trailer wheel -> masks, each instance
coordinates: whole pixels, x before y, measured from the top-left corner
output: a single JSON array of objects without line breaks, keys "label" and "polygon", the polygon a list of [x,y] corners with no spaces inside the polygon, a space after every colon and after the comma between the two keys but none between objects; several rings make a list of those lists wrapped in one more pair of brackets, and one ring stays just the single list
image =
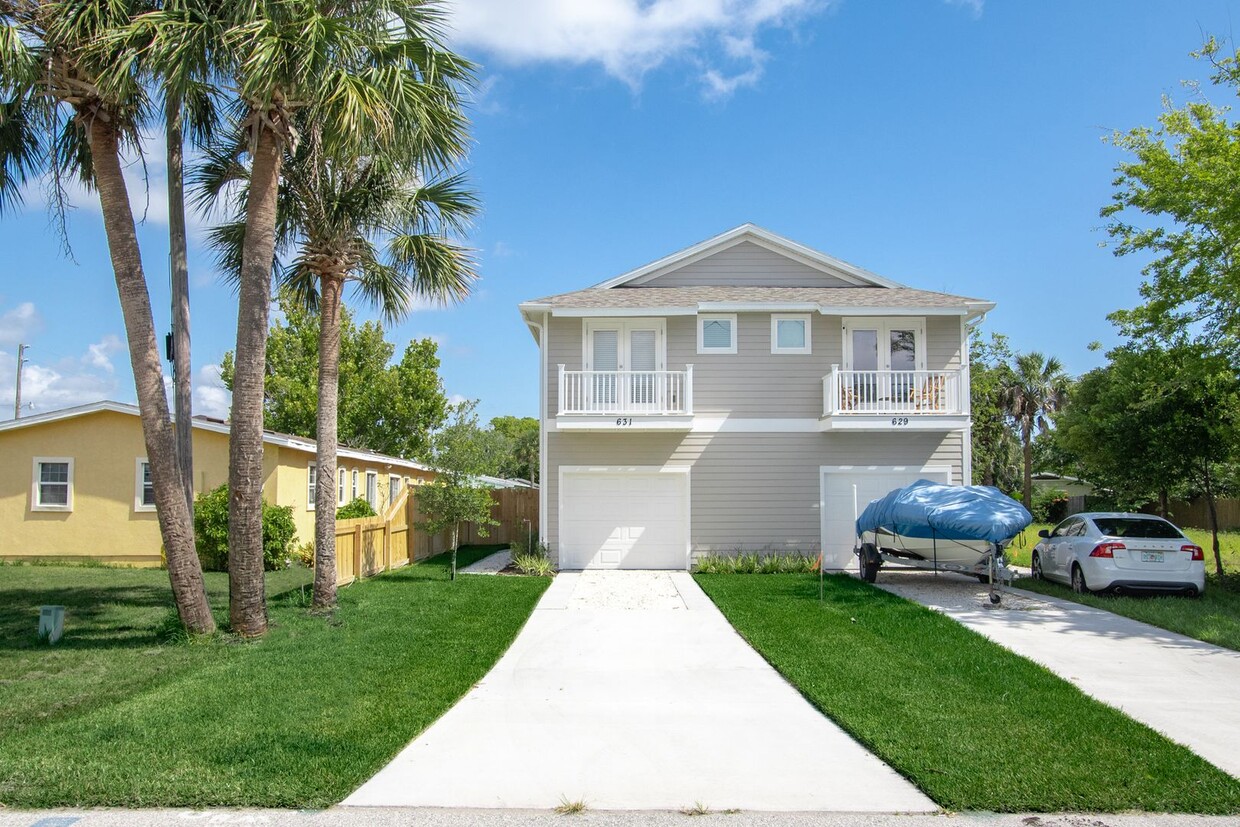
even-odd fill
[{"label": "trailer wheel", "polygon": [[1001,595],[997,592],[992,592],[989,596],[990,603],[993,605],[998,605],[1001,600]]},{"label": "trailer wheel", "polygon": [[861,546],[859,555],[860,567],[860,573],[862,580],[868,583],[876,582],[877,573],[881,565],[881,558],[876,547],[870,543],[865,543]]}]

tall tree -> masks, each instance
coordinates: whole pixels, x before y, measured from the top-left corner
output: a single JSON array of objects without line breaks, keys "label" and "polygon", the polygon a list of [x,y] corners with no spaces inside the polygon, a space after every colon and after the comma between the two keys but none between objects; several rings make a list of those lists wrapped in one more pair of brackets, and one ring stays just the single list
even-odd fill
[{"label": "tall tree", "polygon": [[[318,493],[316,497],[314,608],[334,608],[336,598],[335,525],[334,512],[339,409],[338,402],[343,294],[347,284],[392,322],[405,316],[415,298],[441,303],[463,300],[476,276],[469,253],[449,239],[449,233],[461,233],[478,206],[459,174],[428,181],[435,171],[422,163],[418,145],[393,141],[377,147],[361,146],[358,155],[329,154],[312,127],[307,137],[286,158],[280,198],[277,247],[294,251],[290,265],[281,268],[281,277],[289,292],[304,308],[318,312],[317,420],[315,424]],[[225,261],[238,259],[236,224],[218,229],[214,237]],[[234,174],[242,175],[241,165],[233,165]]]},{"label": "tall tree", "polygon": [[[267,622],[262,566],[261,503],[265,348],[280,215],[279,198],[285,157],[296,150],[303,136],[298,124],[309,125],[326,157],[361,157],[361,148],[416,144],[428,167],[446,168],[459,156],[466,139],[459,86],[470,78],[470,64],[442,47],[442,8],[429,0],[254,0],[246,3],[224,4],[228,24],[220,40],[222,66],[238,99],[235,111],[247,173],[238,268],[238,314],[230,432],[230,620],[233,630],[244,637],[265,634]],[[153,23],[161,33],[153,39],[157,57],[182,48],[184,22],[162,10]]]},{"label": "tall tree", "polygon": [[539,429],[537,419],[532,417],[501,416],[490,419],[491,429],[502,438],[502,453],[498,460],[495,474],[510,479],[524,479],[536,483],[539,471]]},{"label": "tall tree", "polygon": [[[1136,158],[1118,165],[1111,202],[1101,210],[1118,256],[1145,254],[1154,256],[1142,271],[1146,278],[1140,289],[1144,304],[1111,315],[1126,334],[1157,342],[1169,342],[1189,330],[1199,343],[1228,354],[1234,365],[1240,365],[1240,217],[1236,206],[1236,182],[1240,177],[1240,124],[1229,118],[1230,111],[1199,97],[1177,108],[1167,98],[1156,128],[1144,127],[1114,134],[1110,141]],[[1213,37],[1194,56],[1210,62],[1215,70],[1210,80],[1217,91],[1231,96],[1240,92],[1240,54],[1225,55]]]},{"label": "tall tree", "polygon": [[1066,403],[1069,381],[1056,357],[1047,358],[1038,351],[1016,355],[1010,376],[1005,378],[1001,396],[1004,411],[1018,430],[1023,450],[1023,503],[1026,509],[1032,509],[1032,476],[1033,440],[1035,433],[1047,430],[1051,416]]},{"label": "tall tree", "polygon": [[1008,422],[1003,405],[1003,391],[1010,383],[1012,354],[1005,335],[993,333],[987,341],[979,331],[975,331],[970,338],[970,369],[971,387],[973,483],[994,486],[1006,491],[1013,491],[1020,482],[1019,462],[1019,444]]},{"label": "tall tree", "polygon": [[[409,341],[399,361],[392,362],[397,347],[385,338],[384,326],[371,320],[357,326],[347,305],[341,308],[338,410],[339,443],[410,459],[424,460],[429,452],[431,433],[445,423],[449,402],[440,376],[436,342],[428,338]],[[314,439],[317,433],[319,324],[317,311],[308,310],[282,289],[277,298],[281,312],[271,325],[268,341],[264,412],[266,429]],[[221,377],[226,387],[231,387],[234,357],[230,351],[223,357]]]},{"label": "tall tree", "polygon": [[206,633],[214,629],[194,540],[191,512],[182,487],[153,317],[122,161],[122,152],[140,152],[139,134],[150,107],[137,65],[121,34],[146,7],[140,2],[0,2],[0,209],[20,200],[21,189],[36,173],[51,171],[55,208],[64,209],[63,178],[73,174],[97,191],[124,321],[144,437],[171,586],[181,622],[192,633]]}]

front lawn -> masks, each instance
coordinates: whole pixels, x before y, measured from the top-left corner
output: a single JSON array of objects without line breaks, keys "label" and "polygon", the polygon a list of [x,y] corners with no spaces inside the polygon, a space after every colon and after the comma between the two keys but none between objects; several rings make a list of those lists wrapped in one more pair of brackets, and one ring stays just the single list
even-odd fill
[{"label": "front lawn", "polygon": [[[276,573],[268,579],[272,632],[260,642],[169,643],[159,634],[171,603],[164,571],[0,566],[0,803],[21,807],[88,806],[231,806],[322,807],[340,801],[446,710],[486,673],[512,641],[549,582],[546,578],[472,577],[449,582],[443,556],[340,589],[340,607],[332,619],[309,616],[300,588],[309,572]],[[34,640],[38,605],[55,602],[68,605],[65,639],[53,647]],[[213,603],[221,610],[226,600],[226,576],[207,576]],[[462,566],[486,554],[479,551],[460,555]]]},{"label": "front lawn", "polygon": [[1005,649],[944,616],[846,576],[826,577],[826,601],[818,602],[819,579],[803,575],[695,575],[699,583],[737,630],[816,706],[946,809],[1037,812],[1142,810],[1155,812],[1240,813],[1240,782],[1156,732],[1084,694],[1044,668]]}]

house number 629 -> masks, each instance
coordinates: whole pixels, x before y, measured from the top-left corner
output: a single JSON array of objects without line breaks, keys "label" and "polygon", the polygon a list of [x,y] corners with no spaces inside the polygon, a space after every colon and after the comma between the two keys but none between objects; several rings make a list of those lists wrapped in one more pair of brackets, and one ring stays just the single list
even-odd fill
[{"label": "house number 629", "polygon": [[616,426],[632,426],[632,418],[626,417],[616,418]]},{"label": "house number 629", "polygon": [[909,423],[909,417],[893,417],[890,423],[894,426],[907,426]]}]

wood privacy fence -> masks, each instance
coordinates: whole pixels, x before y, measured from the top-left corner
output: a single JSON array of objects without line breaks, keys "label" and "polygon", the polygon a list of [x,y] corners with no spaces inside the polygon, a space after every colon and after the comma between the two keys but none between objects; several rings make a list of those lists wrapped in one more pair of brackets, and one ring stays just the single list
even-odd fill
[{"label": "wood privacy fence", "polygon": [[[1191,501],[1173,500],[1168,501],[1168,518],[1179,526],[1203,529],[1208,529],[1210,525],[1208,502],[1203,498],[1198,498]],[[1226,498],[1218,498],[1215,503],[1219,530],[1232,530],[1240,528],[1240,499]],[[1147,513],[1158,513],[1158,503],[1145,506],[1141,510]]]},{"label": "wood privacy fence", "polygon": [[[343,585],[356,579],[403,566],[449,550],[451,538],[448,531],[433,536],[414,527],[423,518],[415,495],[417,486],[407,486],[381,516],[336,520],[336,551],[337,585]],[[500,524],[487,527],[487,536],[483,537],[478,526],[471,524],[462,525],[458,541],[462,545],[477,543],[509,543],[519,538],[538,537],[538,488],[507,488],[492,490],[493,505],[490,516]]]}]

